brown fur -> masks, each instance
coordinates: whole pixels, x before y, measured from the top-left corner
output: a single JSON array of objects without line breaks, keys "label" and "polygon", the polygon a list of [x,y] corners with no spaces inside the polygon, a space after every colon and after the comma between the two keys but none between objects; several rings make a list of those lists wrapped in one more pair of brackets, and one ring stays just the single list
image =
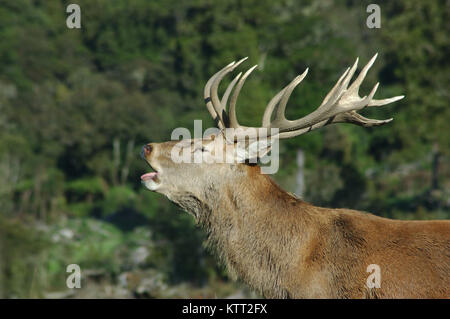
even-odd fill
[{"label": "brown fur", "polygon": [[[212,172],[202,174],[205,168],[183,165],[183,170],[177,171],[177,180],[162,182],[172,186],[157,190],[192,214],[208,234],[208,244],[215,249],[232,276],[240,278],[267,298],[450,298],[450,221],[406,221],[392,220],[348,209],[330,209],[313,206],[285,192],[266,175],[260,174],[260,167],[241,164],[229,165],[212,164],[209,168]],[[378,264],[381,270],[381,288],[366,288],[366,281],[369,274],[366,270],[369,264]],[[164,168],[163,162],[167,159],[159,149],[158,155],[146,157],[151,166]],[[175,184],[184,182],[182,173],[196,180],[186,186]],[[161,175],[175,175],[170,170]]]}]

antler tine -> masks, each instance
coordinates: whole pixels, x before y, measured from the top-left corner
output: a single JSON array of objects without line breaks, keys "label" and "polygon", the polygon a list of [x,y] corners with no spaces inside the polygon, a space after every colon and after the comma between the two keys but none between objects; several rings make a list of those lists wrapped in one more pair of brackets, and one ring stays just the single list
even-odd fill
[{"label": "antler tine", "polygon": [[355,111],[351,111],[351,112],[342,113],[336,116],[334,120],[331,122],[336,123],[350,123],[365,127],[379,126],[390,122],[394,119],[392,118],[391,118],[384,120],[369,119],[359,114]]},{"label": "antler tine", "polygon": [[221,105],[226,109],[227,102],[230,94],[234,87],[237,81],[238,81],[242,74],[242,72],[240,72],[230,83],[227,88],[220,102],[221,102]]},{"label": "antler tine", "polygon": [[204,88],[204,97],[206,105],[207,108],[212,117],[217,123],[218,127],[221,129],[225,128],[223,123],[221,122],[217,112],[216,111],[212,103],[211,94],[211,87],[216,77],[222,72],[229,67],[235,64],[235,60],[217,72],[208,80]]},{"label": "antler tine", "polygon": [[358,56],[354,63],[347,75],[344,79],[342,83],[341,90],[343,91],[347,90],[348,85],[355,72],[356,72],[359,60],[359,58]]},{"label": "antler tine", "polygon": [[279,123],[281,125],[287,121],[285,117],[285,111],[287,103],[288,100],[292,92],[297,85],[305,78],[307,74],[309,69],[307,68],[303,73],[295,78],[288,86],[285,90],[283,94],[280,102],[278,106],[274,121],[272,122],[271,126],[276,125]]},{"label": "antler tine", "polygon": [[376,59],[378,55],[378,53],[376,53],[361,71],[358,76],[352,84],[348,90],[348,94],[354,94],[358,95],[359,91],[359,88],[366,75],[368,71],[372,66]]},{"label": "antler tine", "polygon": [[299,76],[295,77],[290,83],[274,96],[267,105],[265,109],[262,121],[262,126],[265,128],[269,128],[271,124],[271,118],[276,105],[279,103],[287,89],[294,81],[296,81]]},{"label": "antler tine", "polygon": [[390,98],[380,100],[372,99],[368,106],[380,106],[392,103],[402,99],[406,96],[402,95],[399,95],[401,96],[397,96]]},{"label": "antler tine", "polygon": [[328,102],[328,101],[335,93],[339,88],[343,80],[349,72],[350,68],[347,68],[346,70],[341,76],[334,86],[326,96],[321,104],[321,106]]},{"label": "antler tine", "polygon": [[326,97],[318,109],[323,109],[328,110],[341,98],[347,88],[349,83],[355,72],[359,61],[359,56],[351,68],[347,68],[343,75],[339,79],[337,83]]},{"label": "antler tine", "polygon": [[211,86],[211,93],[212,105],[214,108],[220,121],[225,129],[227,126],[225,122],[226,120],[227,122],[225,110],[225,105],[222,105],[219,99],[218,94],[218,87],[221,81],[225,75],[232,71],[244,61],[248,58],[246,57],[237,62],[221,70],[215,77]]},{"label": "antler tine", "polygon": [[257,66],[258,65],[255,65],[248,70],[246,72],[239,81],[233,94],[230,101],[229,116],[230,123],[230,127],[235,128],[241,127],[240,126],[237,119],[236,112],[236,105],[237,99],[241,89],[243,86],[247,78],[251,73]]},{"label": "antler tine", "polygon": [[267,105],[265,109],[262,121],[262,126],[266,128],[270,127],[271,118],[276,105],[278,104],[287,88],[290,84],[284,88],[274,96],[271,100]]}]

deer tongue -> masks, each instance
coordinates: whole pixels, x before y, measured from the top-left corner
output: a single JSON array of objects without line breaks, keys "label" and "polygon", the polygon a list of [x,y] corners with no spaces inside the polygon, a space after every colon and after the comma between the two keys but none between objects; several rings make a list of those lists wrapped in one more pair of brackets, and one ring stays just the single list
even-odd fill
[{"label": "deer tongue", "polygon": [[141,180],[143,181],[150,180],[157,176],[158,173],[156,172],[149,172],[151,173],[147,173],[141,176]]}]

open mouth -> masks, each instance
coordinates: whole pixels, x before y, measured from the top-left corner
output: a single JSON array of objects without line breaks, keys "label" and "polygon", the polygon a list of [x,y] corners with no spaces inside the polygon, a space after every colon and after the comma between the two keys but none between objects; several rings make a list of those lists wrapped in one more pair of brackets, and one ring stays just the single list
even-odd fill
[{"label": "open mouth", "polygon": [[160,185],[159,175],[160,173],[158,171],[154,170],[152,166],[149,165],[153,171],[149,172],[146,173],[141,176],[141,183],[145,185],[148,189],[152,190],[156,190]]},{"label": "open mouth", "polygon": [[141,176],[141,181],[146,182],[144,181],[155,180],[157,178],[158,174],[158,172],[148,172],[150,173],[146,173]]}]

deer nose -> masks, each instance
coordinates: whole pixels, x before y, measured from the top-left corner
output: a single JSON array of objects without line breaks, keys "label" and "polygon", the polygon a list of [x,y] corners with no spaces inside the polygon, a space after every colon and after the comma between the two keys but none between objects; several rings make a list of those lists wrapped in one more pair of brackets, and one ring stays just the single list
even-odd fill
[{"label": "deer nose", "polygon": [[141,157],[145,160],[147,156],[149,156],[153,148],[151,144],[147,144],[143,146],[141,150],[141,154],[140,152]]}]

